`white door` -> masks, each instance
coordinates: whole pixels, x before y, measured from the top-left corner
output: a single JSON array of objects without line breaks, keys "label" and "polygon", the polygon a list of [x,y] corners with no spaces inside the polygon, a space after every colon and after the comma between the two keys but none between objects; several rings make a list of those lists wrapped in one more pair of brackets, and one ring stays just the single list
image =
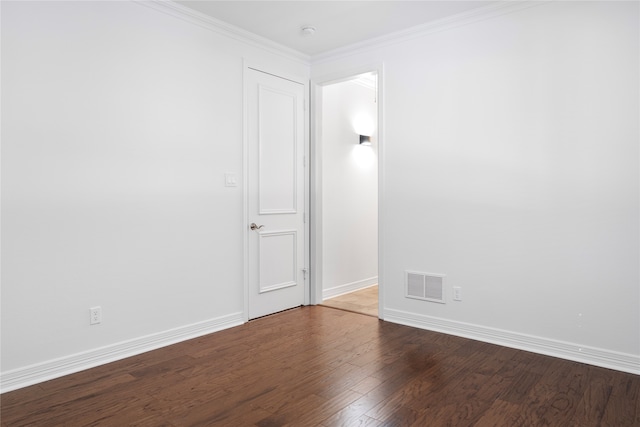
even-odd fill
[{"label": "white door", "polygon": [[247,100],[248,212],[248,314],[251,319],[304,304],[305,280],[305,226],[304,222],[305,192],[304,149],[305,145],[304,128],[304,85],[255,70],[247,68],[246,89]]}]

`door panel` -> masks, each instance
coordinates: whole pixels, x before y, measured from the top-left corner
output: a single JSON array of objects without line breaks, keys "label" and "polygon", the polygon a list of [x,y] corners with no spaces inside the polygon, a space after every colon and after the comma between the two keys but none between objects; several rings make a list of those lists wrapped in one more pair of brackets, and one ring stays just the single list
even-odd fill
[{"label": "door panel", "polygon": [[305,279],[304,274],[304,170],[304,85],[248,68],[246,84],[247,95],[248,223],[256,225],[248,232],[248,280],[249,284],[248,305],[250,319],[304,304]]},{"label": "door panel", "polygon": [[296,99],[294,93],[276,91],[272,88],[259,85],[259,111],[258,120],[259,136],[258,140],[259,160],[259,208],[260,214],[296,213],[297,208],[296,199],[297,180],[296,175],[296,127]]},{"label": "door panel", "polygon": [[297,235],[296,230],[287,230],[289,231],[271,232],[261,232],[259,235],[259,293],[261,293],[296,285],[297,273],[297,267],[296,246]]}]

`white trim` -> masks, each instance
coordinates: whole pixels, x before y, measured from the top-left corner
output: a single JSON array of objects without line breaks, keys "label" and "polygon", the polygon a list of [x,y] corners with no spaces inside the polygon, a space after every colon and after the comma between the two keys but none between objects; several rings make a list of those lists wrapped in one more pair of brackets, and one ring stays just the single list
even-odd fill
[{"label": "white trim", "polygon": [[243,313],[235,313],[145,336],[102,347],[1,373],[0,378],[0,387],[1,393],[7,392],[88,369],[191,339],[243,324]]},{"label": "white trim", "polygon": [[318,54],[311,57],[311,63],[314,65],[358,54],[382,47],[403,42],[415,38],[452,29],[458,27],[536,6],[548,3],[554,0],[541,0],[537,1],[502,1],[447,17],[378,37],[373,38]]},{"label": "white trim", "polygon": [[243,29],[220,20],[216,19],[170,0],[132,0],[134,3],[142,5],[175,17],[190,23],[238,41],[264,50],[302,64],[309,65],[310,60],[310,56]]},{"label": "white trim", "polygon": [[377,85],[376,94],[378,110],[378,142],[377,146],[378,154],[377,156],[378,160],[378,274],[379,278],[378,299],[378,318],[384,320],[385,292],[384,279],[385,281],[384,268],[384,262],[386,258],[384,253],[385,243],[385,232],[384,227],[386,223],[385,211],[386,201],[385,196],[386,192],[385,188],[385,158],[386,146],[385,123],[385,101],[386,91],[384,85],[385,80],[384,75],[384,63],[380,63],[375,69],[376,73],[376,83]]},{"label": "white trim", "polygon": [[560,358],[602,367],[630,373],[640,375],[640,356],[580,345],[575,343],[561,341],[477,325],[397,310],[387,309],[385,313],[385,320],[394,323],[448,334],[504,346]]},{"label": "white trim", "polygon": [[323,300],[323,292],[322,288],[323,278],[323,255],[324,251],[322,239],[323,233],[322,196],[323,192],[322,185],[322,150],[319,142],[322,138],[322,113],[323,93],[321,84],[312,81],[310,91],[310,137],[313,143],[310,147],[308,175],[310,188],[314,195],[309,194],[310,218],[309,224],[310,232],[310,304],[320,304]]},{"label": "white trim", "polygon": [[323,299],[325,300],[352,292],[370,287],[376,285],[378,281],[378,276],[370,278],[361,280],[345,284],[323,289]]},{"label": "white trim", "polygon": [[243,318],[246,323],[249,319],[249,258],[248,229],[249,231],[248,196],[248,108],[248,72],[251,68],[247,59],[243,57],[242,79],[243,83],[242,94],[242,160],[243,192],[242,196],[243,208],[243,224],[242,228],[243,256],[243,310],[244,308]]}]

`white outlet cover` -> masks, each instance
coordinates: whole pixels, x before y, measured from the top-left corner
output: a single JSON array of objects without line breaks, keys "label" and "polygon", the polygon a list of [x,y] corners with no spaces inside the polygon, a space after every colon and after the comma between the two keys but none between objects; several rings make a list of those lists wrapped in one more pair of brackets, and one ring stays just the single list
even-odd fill
[{"label": "white outlet cover", "polygon": [[102,320],[102,318],[101,307],[97,306],[99,307],[94,307],[90,308],[90,325],[100,324]]}]

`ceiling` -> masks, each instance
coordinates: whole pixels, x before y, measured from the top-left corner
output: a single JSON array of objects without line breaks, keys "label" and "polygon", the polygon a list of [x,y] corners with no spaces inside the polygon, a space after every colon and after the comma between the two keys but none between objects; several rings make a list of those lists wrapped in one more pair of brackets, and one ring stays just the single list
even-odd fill
[{"label": "ceiling", "polygon": [[[302,53],[312,56],[355,43],[395,32],[448,17],[490,4],[496,1],[469,1],[447,0],[421,1],[309,1],[305,0],[293,1],[246,1],[242,0],[230,1],[201,0],[183,1],[179,0],[178,3],[215,18],[271,40]],[[304,36],[301,29],[306,26],[313,26],[316,30],[313,36]]]}]

